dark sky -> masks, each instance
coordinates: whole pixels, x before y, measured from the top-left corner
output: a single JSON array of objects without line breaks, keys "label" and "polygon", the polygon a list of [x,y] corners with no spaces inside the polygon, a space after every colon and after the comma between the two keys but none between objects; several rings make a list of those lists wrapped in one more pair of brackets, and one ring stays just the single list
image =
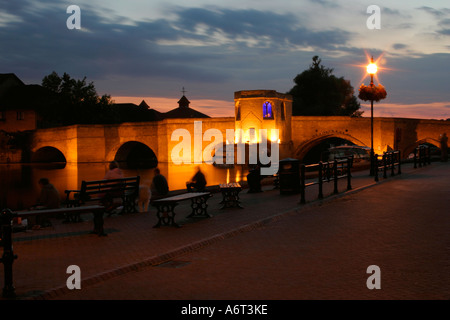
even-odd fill
[{"label": "dark sky", "polygon": [[[377,1],[380,11],[380,29],[369,30],[366,21],[373,15],[366,10],[373,2],[348,0],[330,1],[289,0],[271,1],[260,0],[222,1],[98,1],[17,0],[0,3],[0,73],[14,73],[26,83],[40,83],[44,76],[54,71],[60,74],[66,72],[75,78],[87,77],[87,81],[93,81],[99,94],[110,94],[113,98],[128,97],[144,98],[152,106],[167,99],[175,106],[184,86],[192,103],[200,107],[199,111],[214,115],[216,106],[230,105],[230,116],[233,112],[234,91],[258,89],[273,89],[284,93],[292,89],[294,77],[309,67],[313,56],[318,55],[324,66],[333,68],[335,75],[349,80],[357,92],[360,83],[368,84],[369,80],[365,73],[368,55],[378,59],[380,69],[377,79],[387,88],[388,98],[377,106],[378,116],[395,116],[433,118],[450,118],[450,98],[448,80],[450,72],[450,7],[449,1]],[[81,11],[81,29],[67,29],[66,22],[72,13],[66,13],[68,5],[78,5]]]}]

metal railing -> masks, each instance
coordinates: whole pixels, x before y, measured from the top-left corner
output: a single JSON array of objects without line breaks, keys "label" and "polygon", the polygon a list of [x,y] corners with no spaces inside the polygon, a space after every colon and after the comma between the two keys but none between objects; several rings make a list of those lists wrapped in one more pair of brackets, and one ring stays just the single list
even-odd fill
[{"label": "metal railing", "polygon": [[387,151],[389,152],[384,152],[381,158],[376,154],[375,157],[375,181],[379,181],[379,171],[383,172],[383,179],[388,177],[387,173],[390,169],[390,176],[395,176],[397,170],[397,174],[401,174],[401,156],[400,151]]},{"label": "metal railing", "polygon": [[413,157],[414,164],[414,168],[425,166],[428,164],[431,164],[430,149],[428,146],[424,145],[420,145],[414,149],[414,159]]},{"label": "metal railing", "polygon": [[[353,163],[353,157],[347,157],[349,158],[337,159],[333,161],[323,162],[322,161],[316,164],[307,165],[301,164],[300,167],[300,190],[301,196],[300,203],[302,204],[306,203],[305,195],[306,193],[306,188],[311,186],[318,185],[318,198],[323,200],[323,183],[334,182],[334,194],[338,194],[338,180],[342,178],[347,178],[347,190],[351,190],[351,170]],[[317,177],[316,181],[306,183],[306,168],[310,174],[310,172],[317,173]]]}]

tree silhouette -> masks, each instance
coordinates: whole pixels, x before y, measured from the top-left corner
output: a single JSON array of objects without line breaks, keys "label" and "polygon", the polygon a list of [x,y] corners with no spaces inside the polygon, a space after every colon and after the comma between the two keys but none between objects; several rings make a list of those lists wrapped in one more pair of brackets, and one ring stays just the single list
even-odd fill
[{"label": "tree silhouette", "polygon": [[349,81],[341,77],[339,78],[333,75],[333,69],[324,67],[321,63],[321,59],[317,56],[313,56],[310,68],[297,75],[294,79],[295,86],[289,92],[293,97],[293,115],[318,116],[361,116],[360,105],[357,99],[354,95],[354,90]]},{"label": "tree silhouette", "polygon": [[109,95],[98,96],[93,82],[87,83],[85,77],[81,80],[72,79],[69,74],[65,73],[60,77],[54,70],[52,73],[44,77],[42,81],[42,86],[57,94],[58,98],[58,106],[51,110],[47,110],[47,117],[53,118],[53,120],[57,119],[57,121],[50,121],[53,123],[57,122],[60,125],[83,124],[91,124],[98,123],[100,124],[121,122],[117,114],[112,106],[112,102]]}]

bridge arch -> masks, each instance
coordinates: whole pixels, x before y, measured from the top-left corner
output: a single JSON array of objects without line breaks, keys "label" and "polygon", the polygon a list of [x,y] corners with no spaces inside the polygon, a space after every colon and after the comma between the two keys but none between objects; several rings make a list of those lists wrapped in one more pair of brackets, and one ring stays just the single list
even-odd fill
[{"label": "bridge arch", "polygon": [[158,162],[157,157],[155,153],[150,147],[143,143],[138,141],[127,141],[121,145],[114,151],[113,155],[113,159],[121,163],[123,167],[128,168],[153,168],[157,166]]},{"label": "bridge arch", "polygon": [[[309,161],[307,157],[305,160],[305,158],[310,152],[316,148],[315,153],[320,151],[317,149],[324,148],[325,150],[326,141],[335,144],[342,144],[347,143],[351,145],[367,146],[363,142],[350,135],[346,134],[336,133],[328,133],[318,136],[314,137],[311,139],[299,144],[295,150],[294,154],[297,159]],[[317,162],[322,159],[317,159],[311,162]],[[313,158],[315,157],[308,157]]]},{"label": "bridge arch", "polygon": [[31,156],[31,162],[42,163],[49,163],[58,162],[62,163],[62,162],[66,163],[68,161],[67,160],[64,154],[57,148],[50,146],[43,146],[45,147],[41,147],[33,152]]},{"label": "bridge arch", "polygon": [[409,154],[413,153],[415,148],[420,145],[424,144],[428,144],[436,146],[440,151],[441,146],[439,140],[432,138],[425,138],[423,139],[417,140],[415,143],[408,146],[402,150],[402,158],[407,158]]}]

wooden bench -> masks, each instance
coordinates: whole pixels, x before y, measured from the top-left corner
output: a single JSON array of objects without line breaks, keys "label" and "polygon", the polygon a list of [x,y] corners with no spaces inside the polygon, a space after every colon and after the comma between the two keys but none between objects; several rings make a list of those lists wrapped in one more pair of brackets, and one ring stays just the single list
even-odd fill
[{"label": "wooden bench", "polygon": [[154,228],[158,228],[162,225],[167,225],[176,227],[180,227],[175,221],[175,215],[174,208],[182,201],[191,200],[191,205],[192,211],[188,218],[195,217],[211,217],[207,212],[207,200],[212,196],[210,192],[190,192],[183,194],[169,197],[152,201],[151,204],[158,209],[156,215],[157,215],[158,221]]},{"label": "wooden bench", "polygon": [[[89,202],[99,202],[105,205],[106,209],[110,204],[112,205],[114,199],[119,198],[121,199],[123,208],[120,214],[127,213],[136,212],[136,200],[139,195],[140,176],[135,176],[133,177],[129,177],[117,179],[88,181],[82,181],[80,190],[65,190],[66,196],[64,203],[67,208],[82,206]],[[76,222],[80,221],[79,214],[70,215],[67,213],[66,218],[71,222]]]},{"label": "wooden bench", "polygon": [[94,224],[94,228],[92,233],[97,234],[100,236],[105,236],[103,226],[104,222],[103,219],[103,215],[105,211],[105,207],[98,205],[92,205],[90,206],[83,206],[67,208],[47,209],[39,209],[27,211],[17,211],[13,213],[16,217],[26,218],[32,216],[40,216],[49,215],[51,216],[63,214],[75,215],[75,214],[79,215],[83,213],[94,213],[94,218],[93,220]]}]

